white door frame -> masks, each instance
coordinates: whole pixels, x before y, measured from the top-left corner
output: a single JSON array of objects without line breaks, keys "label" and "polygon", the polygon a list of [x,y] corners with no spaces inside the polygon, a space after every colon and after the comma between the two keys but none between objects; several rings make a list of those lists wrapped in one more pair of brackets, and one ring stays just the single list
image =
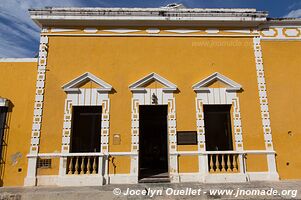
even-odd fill
[{"label": "white door frame", "polygon": [[[131,116],[132,120],[131,131],[131,152],[136,154],[131,157],[131,167],[130,172],[133,179],[138,183],[139,159],[139,105],[168,105],[168,141],[169,173],[171,182],[179,182],[178,165],[178,157],[176,153],[177,149],[176,126],[176,104],[174,94],[178,87],[164,78],[155,73],[152,73],[130,85],[130,89],[133,95],[132,98],[132,111]],[[164,85],[164,88],[146,88],[143,86],[153,81],[157,81]],[[157,102],[152,102],[152,95],[155,94],[157,98]]]}]

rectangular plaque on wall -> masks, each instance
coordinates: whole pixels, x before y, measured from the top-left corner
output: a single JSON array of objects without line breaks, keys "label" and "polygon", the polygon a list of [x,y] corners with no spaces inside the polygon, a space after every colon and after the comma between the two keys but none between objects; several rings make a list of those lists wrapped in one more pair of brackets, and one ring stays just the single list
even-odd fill
[{"label": "rectangular plaque on wall", "polygon": [[195,131],[177,131],[177,144],[180,145],[197,145],[197,132]]}]

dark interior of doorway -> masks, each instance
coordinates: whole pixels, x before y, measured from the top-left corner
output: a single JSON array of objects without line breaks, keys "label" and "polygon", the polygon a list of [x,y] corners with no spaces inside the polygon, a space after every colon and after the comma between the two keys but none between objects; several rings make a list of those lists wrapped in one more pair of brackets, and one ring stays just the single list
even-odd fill
[{"label": "dark interior of doorway", "polygon": [[72,106],[72,125],[71,148],[71,152],[75,153],[84,152],[100,152],[100,148],[101,126],[101,120],[102,106]]},{"label": "dark interior of doorway", "polygon": [[139,107],[139,180],[148,179],[154,178],[156,179],[165,178],[169,178],[168,171],[168,164],[167,131],[167,105],[144,105]]},{"label": "dark interior of doorway", "polygon": [[205,130],[206,150],[209,151],[220,151],[233,150],[232,138],[231,123],[231,117],[230,113],[231,105],[204,105],[204,112]]}]

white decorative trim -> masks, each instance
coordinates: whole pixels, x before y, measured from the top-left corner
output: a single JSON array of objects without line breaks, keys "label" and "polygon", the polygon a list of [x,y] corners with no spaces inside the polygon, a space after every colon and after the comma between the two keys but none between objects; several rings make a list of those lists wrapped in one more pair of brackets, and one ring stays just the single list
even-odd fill
[{"label": "white decorative trim", "polygon": [[141,30],[128,29],[124,28],[118,28],[114,29],[109,29],[101,30],[106,32],[121,33],[129,33],[141,31]]},{"label": "white decorative trim", "polygon": [[170,30],[164,30],[167,32],[177,33],[184,34],[198,32],[200,32],[200,30],[186,29],[172,29]]},{"label": "white decorative trim", "polygon": [[133,83],[129,86],[130,90],[133,91],[141,91],[145,90],[144,85],[153,81],[157,81],[165,86],[165,88],[161,88],[165,91],[173,91],[177,90],[177,86],[161,76],[153,72],[154,73],[152,73]]},{"label": "white decorative trim", "polygon": [[[196,102],[196,117],[198,148],[198,152],[203,153],[206,151],[205,132],[205,123],[204,118],[203,105],[217,105],[221,104],[223,105],[227,104],[229,105],[233,105],[233,129],[235,141],[235,151],[243,151],[242,128],[240,116],[240,111],[239,100],[236,92],[241,90],[242,86],[234,81],[219,73],[216,72],[204,79],[193,85],[193,90],[197,93]],[[203,154],[198,154],[199,166],[199,176],[204,177],[208,172],[208,156]],[[230,86],[230,88],[208,88],[208,85],[217,80],[219,80]],[[242,161],[240,158],[240,164]]]},{"label": "white decorative trim", "polygon": [[89,80],[93,81],[94,82],[100,86],[102,86],[96,90],[103,92],[108,92],[112,90],[112,86],[104,81],[100,79],[94,75],[88,72],[87,72],[69,82],[62,86],[63,90],[66,92],[74,92],[79,91],[79,88],[77,86]]},{"label": "white decorative trim", "polygon": [[208,89],[206,86],[211,83],[217,80],[218,80],[230,86],[231,87],[226,88],[227,91],[237,91],[241,90],[242,86],[229,78],[217,72],[216,72],[202,80],[197,83],[193,85],[193,90],[197,91],[208,90]]},{"label": "white decorative trim", "polygon": [[256,66],[257,77],[258,89],[260,101],[261,114],[263,130],[264,134],[265,145],[267,150],[273,150],[273,143],[272,139],[270,121],[270,117],[268,105],[268,101],[266,88],[266,84],[265,79],[263,62],[262,53],[260,42],[260,39],[261,38],[257,37],[253,39],[254,47],[254,51]]},{"label": "white decorative trim", "polygon": [[251,32],[251,30],[222,30],[225,32],[233,33],[237,33],[250,34]]},{"label": "white decorative trim", "polygon": [[284,26],[280,27],[274,26],[272,26],[262,30],[260,32],[261,39],[266,40],[301,40],[301,30],[300,26]]},{"label": "white decorative trim", "polygon": [[[107,153],[109,149],[109,141],[110,107],[110,101],[108,93],[111,91],[112,87],[111,85],[102,80],[90,73],[88,71],[82,75],[74,79],[63,86],[64,91],[67,93],[67,97],[65,101],[64,122],[63,126],[62,139],[62,146],[61,153],[70,153],[71,128],[72,110],[72,106],[102,106],[101,129],[101,146],[100,153]],[[99,168],[100,174],[103,174],[106,179],[108,175],[108,161],[105,157],[105,159],[99,159]],[[92,88],[88,89],[84,88],[78,88],[79,84],[89,81],[93,81],[97,84],[103,88]],[[66,169],[67,157],[63,158],[60,158],[60,175],[65,177],[66,173]],[[101,162],[105,162],[103,165]],[[103,170],[104,165],[105,167]]]},{"label": "white decorative trim", "polygon": [[99,30],[98,29],[94,28],[86,28],[85,27],[84,32],[89,33],[95,33]]},{"label": "white decorative trim", "polygon": [[205,32],[209,34],[214,34],[219,33],[219,29],[207,29]]},{"label": "white decorative trim", "polygon": [[52,28],[51,27],[50,32],[71,32],[80,31],[80,29],[76,29],[62,28]]},{"label": "white decorative trim", "polygon": [[[243,149],[243,142],[242,133],[243,133],[242,129],[241,116],[240,111],[239,98],[236,94],[235,96],[232,100],[233,110],[232,116],[233,114],[233,125],[232,125],[234,128],[233,133],[234,131],[235,145],[235,149],[239,151],[242,151]],[[241,159],[240,158],[242,157],[239,157],[241,165],[243,164]]]},{"label": "white decorative trim", "polygon": [[[168,105],[168,137],[169,167],[169,171],[170,177],[172,182],[179,182],[178,169],[178,158],[176,154],[173,154],[177,151],[176,134],[176,109],[175,98],[173,92],[170,92],[177,90],[177,86],[166,79],[160,76],[155,73],[151,73],[151,74],[137,81],[129,86],[133,94],[132,101],[132,125],[131,136],[132,134],[131,151],[134,153],[138,153],[139,149],[139,105],[153,105],[152,99],[152,95],[155,93],[158,99],[156,105]],[[138,155],[131,157],[131,176],[136,177],[136,183],[138,180],[138,165],[139,159]],[[150,82],[155,80],[167,87],[165,88],[153,88],[155,89],[148,88],[144,88],[144,85]]]},{"label": "white decorative trim", "polygon": [[[198,152],[200,152],[201,153],[206,151],[205,134],[205,124],[204,119],[203,104],[204,102],[197,95],[196,100],[196,118],[197,134]],[[204,175],[208,173],[208,155],[199,154],[198,156],[199,176],[204,177]]]},{"label": "white decorative trim", "polygon": [[37,62],[38,60],[38,58],[0,58],[0,62]]},{"label": "white decorative trim", "polygon": [[[264,71],[264,66],[263,61],[262,50],[260,42],[260,37],[254,37],[253,41],[254,47],[254,51],[256,67],[257,77],[258,89],[260,104],[262,122],[262,126],[264,134],[264,138],[265,146],[266,150],[273,150],[272,132],[271,127],[270,117],[268,104],[268,100],[266,86]],[[276,174],[277,174],[275,155],[267,155],[267,158],[269,173]]]},{"label": "white decorative trim", "polygon": [[[84,37],[95,36],[110,37],[114,36],[127,37],[171,37],[227,37],[234,38],[232,37],[249,38],[253,38],[254,36],[258,36],[258,34],[257,33],[251,34],[182,34],[178,33],[172,34],[162,34],[144,33],[140,33],[138,34],[134,33],[130,34],[126,33],[121,34],[115,33],[108,34],[106,33],[89,33],[91,34],[83,33],[73,33],[75,34],[69,33],[44,33],[41,35],[54,36],[73,36]],[[137,30],[140,31],[142,30]]]},{"label": "white decorative trim", "polygon": [[[198,151],[202,152],[206,151],[205,136],[205,125],[204,118],[203,105],[217,105],[221,104],[223,105],[227,104],[229,105],[233,105],[233,129],[235,141],[235,149],[240,151],[243,150],[242,126],[241,124],[239,100],[237,95],[233,92],[228,92],[223,88],[211,88],[206,92],[197,92],[196,103],[196,119],[198,139]],[[200,155],[200,158],[208,160],[206,155]],[[200,166],[208,166],[203,163],[204,161],[200,162]],[[205,170],[206,167],[202,167],[201,170]]]},{"label": "white decorative trim", "polygon": [[[39,151],[40,132],[41,128],[43,110],[44,92],[46,72],[48,49],[48,37],[46,36],[41,36],[40,41],[39,53],[38,64],[38,69],[36,85],[36,92],[34,107],[34,114],[32,128],[31,144],[30,148],[30,152],[29,154],[33,155],[37,155]],[[28,166],[27,177],[25,178],[24,185],[29,186],[35,186],[36,184],[36,166],[37,158],[28,158]]]},{"label": "white decorative trim", "polygon": [[296,28],[288,28],[290,29],[286,28],[288,29],[283,30],[283,32],[286,36],[287,37],[298,37],[300,34],[300,30]]},{"label": "white decorative trim", "polygon": [[156,28],[150,28],[146,29],[146,32],[151,34],[155,34],[160,33],[160,29]]},{"label": "white decorative trim", "polygon": [[278,32],[274,29],[267,29],[269,30],[265,30],[261,31],[261,34],[266,37],[274,37],[277,33]]}]

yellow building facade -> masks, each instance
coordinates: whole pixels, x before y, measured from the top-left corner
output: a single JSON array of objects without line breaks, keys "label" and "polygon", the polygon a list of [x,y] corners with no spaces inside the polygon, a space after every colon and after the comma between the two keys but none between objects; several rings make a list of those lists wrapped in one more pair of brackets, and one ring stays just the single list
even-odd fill
[{"label": "yellow building facade", "polygon": [[1,181],[3,186],[34,186],[39,185],[84,186],[120,183],[156,182],[226,182],[271,181],[301,178],[300,167],[300,128],[297,121],[301,111],[298,105],[301,84],[300,76],[301,24],[301,19],[268,19],[268,13],[249,9],[123,8],[46,8],[29,11],[32,19],[41,27],[39,54],[38,59],[1,59],[0,102],[3,140],[2,149]]}]

